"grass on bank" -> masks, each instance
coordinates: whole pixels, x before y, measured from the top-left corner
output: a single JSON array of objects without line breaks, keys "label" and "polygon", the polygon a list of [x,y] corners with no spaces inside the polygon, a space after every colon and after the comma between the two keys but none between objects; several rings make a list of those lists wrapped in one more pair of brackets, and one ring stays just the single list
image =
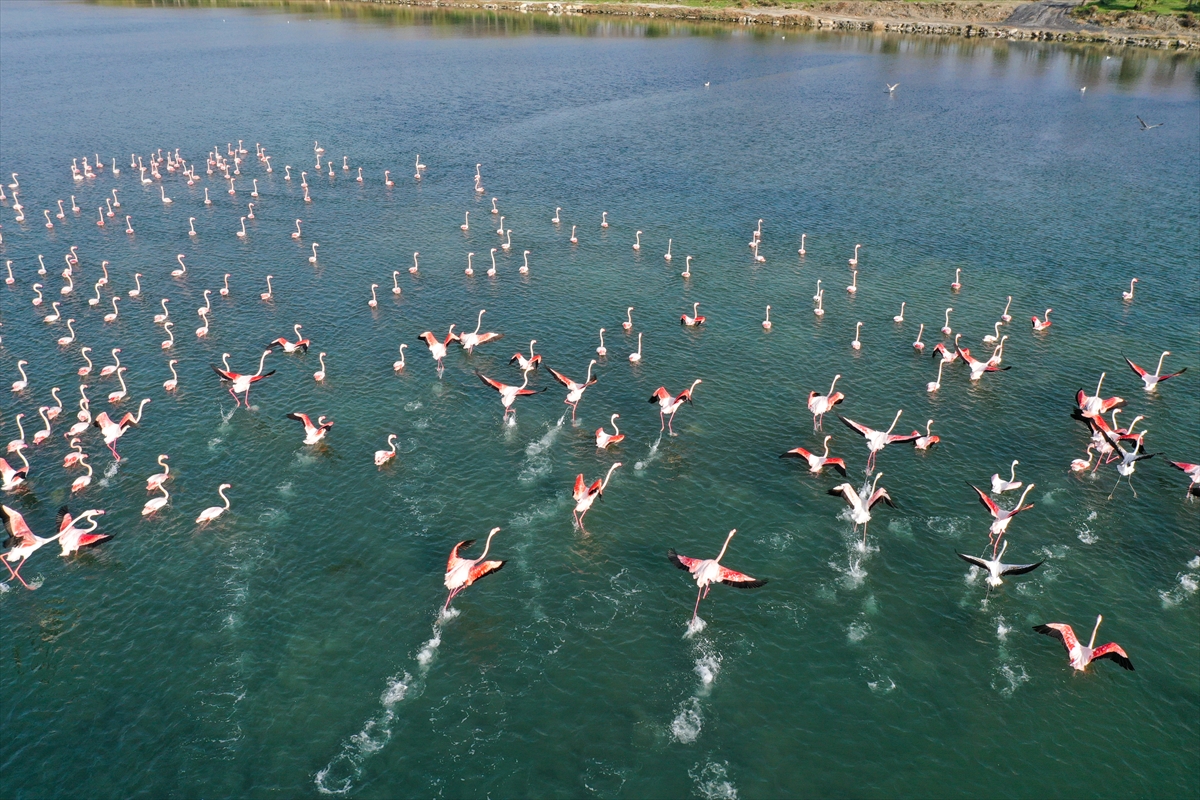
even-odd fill
[{"label": "grass on bank", "polygon": [[1200,14],[1200,0],[1096,0],[1096,2],[1086,2],[1072,11],[1073,16],[1085,18],[1099,14],[1112,14],[1135,13],[1150,15],[1183,16]]}]

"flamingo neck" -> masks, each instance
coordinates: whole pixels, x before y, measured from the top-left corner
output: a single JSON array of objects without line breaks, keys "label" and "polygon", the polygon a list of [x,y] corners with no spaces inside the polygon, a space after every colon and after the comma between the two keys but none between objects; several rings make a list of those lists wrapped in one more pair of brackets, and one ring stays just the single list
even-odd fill
[{"label": "flamingo neck", "polygon": [[1020,462],[1014,460],[1010,466],[1010,482],[1015,481],[1015,466]]},{"label": "flamingo neck", "polygon": [[1160,357],[1156,371],[1155,377],[1161,374],[1162,365],[1169,351],[1164,351]]},{"label": "flamingo neck", "polygon": [[615,421],[619,415],[615,414],[610,418],[610,422],[614,428],[614,436],[619,435],[619,429]]},{"label": "flamingo neck", "polygon": [[264,351],[260,359],[260,364],[258,370],[255,374],[256,376],[261,375],[264,368],[265,360],[270,351]]},{"label": "flamingo neck", "polygon": [[1102,373],[1096,388],[1095,396],[1099,397],[1103,381],[1107,373]]},{"label": "flamingo neck", "polygon": [[607,474],[603,483],[602,484],[602,490],[606,488],[609,481],[615,469],[622,465],[618,462],[610,467],[610,469]]},{"label": "flamingo neck", "polygon": [[490,543],[492,539],[499,530],[499,528],[495,528],[490,531],[485,544],[485,549],[478,559],[476,559],[476,563],[483,561],[486,557],[490,549]]},{"label": "flamingo neck", "polygon": [[719,554],[715,557],[714,561],[719,562],[726,552],[729,544],[736,532],[736,529],[730,531]]},{"label": "flamingo neck", "polygon": [[899,419],[902,414],[902,409],[897,411],[897,413],[889,429],[887,429],[886,434],[890,435],[892,431],[895,427]]},{"label": "flamingo neck", "polygon": [[1088,647],[1089,651],[1093,647],[1098,631],[1099,626],[1102,620],[1102,616],[1098,616],[1097,620],[1090,639]]},{"label": "flamingo neck", "polygon": [[1017,504],[1016,508],[1019,509],[1023,505],[1025,498],[1030,491],[1034,488],[1034,484],[1029,484],[1025,489],[1020,498]]},{"label": "flamingo neck", "polygon": [[589,362],[587,373],[585,380],[585,384],[589,383],[591,379],[592,369],[593,362]]},{"label": "flamingo neck", "polygon": [[486,310],[481,310],[478,316],[477,322],[477,326],[472,335],[477,335],[481,326],[482,317]]},{"label": "flamingo neck", "polygon": [[823,458],[827,458],[829,455],[829,445],[828,443],[832,436],[826,436],[824,440],[824,451]]}]

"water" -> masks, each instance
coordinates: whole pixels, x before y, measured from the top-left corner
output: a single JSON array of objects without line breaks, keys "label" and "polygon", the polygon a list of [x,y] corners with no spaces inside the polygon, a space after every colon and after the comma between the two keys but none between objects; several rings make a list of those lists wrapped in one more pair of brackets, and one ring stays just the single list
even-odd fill
[{"label": "water", "polygon": [[[23,571],[42,588],[0,591],[5,787],[11,796],[493,796],[1070,795],[1101,784],[1114,793],[1193,797],[1200,789],[1200,691],[1195,504],[1166,460],[1200,458],[1197,61],[1167,53],[933,39],[824,35],[582,19],[305,6],[164,8],[6,2],[0,10],[0,169],[19,173],[27,223],[0,212],[17,284],[0,289],[0,375],[27,358],[32,390],[2,399],[3,441],[60,385],[68,418],[76,408],[80,343],[103,365],[120,345],[131,399],[152,397],[141,426],[121,439],[119,471],[93,431],[84,442],[99,475],[83,496],[69,499],[62,422],[33,454],[32,491],[5,499],[45,534],[60,503],[103,508],[107,544],[67,561],[47,547]],[[803,399],[838,373],[844,414],[878,427],[903,407],[902,431],[932,420],[943,442],[927,454],[889,445],[878,466],[898,507],[877,506],[863,553],[832,484],[777,454],[797,445],[819,449]],[[1100,372],[1150,431],[1133,498],[1108,466],[1091,479],[1066,474],[1087,436],[1068,415],[1075,389],[1094,386]],[[991,590],[953,552],[983,552],[989,520],[970,490],[1016,458],[1036,506],[1012,521],[1008,559],[1048,563]],[[518,383],[507,358],[535,337],[548,365],[582,378],[604,326],[609,352],[572,425],[560,386],[519,401],[513,427],[473,370]],[[935,364],[909,347],[921,321],[932,348],[944,308],[976,349],[1012,294],[1004,372],[971,386],[955,364],[931,398]],[[129,153],[176,146],[191,160],[241,137],[250,153],[234,199],[216,179],[192,187],[164,172],[169,208],[128,169]],[[1028,629],[1051,619],[1087,628],[1098,612],[1138,668],[1129,674],[1106,662],[1074,675],[1057,643]],[[712,556],[731,527],[739,530],[723,563],[771,582],[754,592],[716,586],[700,606],[703,628],[686,635],[696,588],[664,553]],[[253,369],[262,345],[300,323],[315,345],[307,355],[273,355],[247,410],[236,409],[207,366],[229,351],[234,368]],[[507,568],[463,593],[442,620],[444,558],[454,541],[487,536]],[[40,252],[52,294],[69,245],[80,246],[82,281],[66,307],[80,342],[59,350],[65,329],[28,304]],[[477,311],[506,338],[467,357],[453,349],[440,379],[416,334],[473,327]],[[144,293],[107,326],[85,302],[104,258],[122,296],[140,271]],[[617,459],[625,463],[578,532],[570,515],[573,476],[601,477]],[[1120,356],[1152,366],[1162,348],[1188,373],[1147,396]],[[171,505],[148,520],[139,514],[158,453],[171,454]],[[704,379],[662,440],[649,394],[660,384],[675,392]],[[162,330],[149,318],[170,297],[181,389],[169,396]],[[867,449],[830,414],[824,426],[859,485]],[[495,281],[482,276],[495,236],[494,195],[514,236]],[[324,448],[305,448],[289,410],[336,419]],[[115,186],[137,233],[92,224],[96,208]],[[69,161],[98,151],[123,171],[74,184]],[[229,271],[232,296],[214,296],[209,338],[195,338],[196,309]],[[230,482],[231,512],[201,532],[192,520]],[[84,211],[46,230],[40,212],[74,193]],[[616,411],[627,440],[601,454],[592,435]],[[255,176],[261,193],[245,242],[235,236]],[[313,139],[338,165],[335,179],[313,176]],[[285,165],[308,170],[313,203],[283,178]],[[858,296],[845,293],[853,244],[862,243]],[[372,458],[396,432],[401,455],[380,471]],[[684,331],[676,320],[698,300],[708,326]],[[1035,337],[1027,321],[1049,306],[1055,326]],[[827,287],[823,320],[810,311],[817,278]],[[761,217],[764,265],[745,246]],[[91,376],[94,411],[115,386]],[[258,141],[275,157],[269,176],[252,157]],[[171,279],[177,253],[187,254],[188,279]],[[419,185],[410,177],[417,152],[430,169]],[[409,343],[405,372],[391,370],[400,342]],[[1132,305],[1119,298],[1132,276],[1141,279]],[[367,308],[370,282],[382,285],[378,310]],[[644,362],[626,362],[644,331]],[[340,171],[343,153],[368,181]],[[1141,133],[1133,115],[1166,126]],[[476,162],[488,193],[471,191]],[[634,304],[634,335],[618,325]],[[327,381],[311,379],[326,351]],[[272,273],[275,301],[258,301]],[[848,346],[861,319],[863,350]],[[527,248],[532,274],[516,274]]]}]

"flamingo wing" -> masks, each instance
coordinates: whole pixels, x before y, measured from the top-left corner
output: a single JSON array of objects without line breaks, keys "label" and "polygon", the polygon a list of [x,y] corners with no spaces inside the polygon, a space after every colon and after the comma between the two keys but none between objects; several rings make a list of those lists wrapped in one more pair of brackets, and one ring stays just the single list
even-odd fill
[{"label": "flamingo wing", "polygon": [[1134,671],[1134,667],[1124,650],[1116,642],[1111,642],[1095,648],[1092,652],[1092,660],[1097,660],[1105,658],[1112,660],[1125,669],[1130,671]]},{"label": "flamingo wing", "polygon": [[602,495],[603,489],[603,480],[598,478],[587,488],[587,495]]},{"label": "flamingo wing", "polygon": [[800,458],[809,459],[812,457],[812,453],[801,447],[798,447],[783,453],[778,457],[783,458]]},{"label": "flamingo wing", "polygon": [[537,389],[518,389],[516,393],[519,396],[525,396],[532,395],[543,392],[548,390],[544,387]]},{"label": "flamingo wing", "polygon": [[1070,625],[1058,623],[1048,623],[1032,627],[1036,632],[1051,636],[1060,640],[1069,654],[1078,645],[1078,641]]},{"label": "flamingo wing", "polygon": [[286,416],[290,419],[302,422],[306,430],[316,428],[307,414],[296,412],[289,412]]},{"label": "flamingo wing", "polygon": [[1158,382],[1161,382],[1171,378],[1176,377],[1186,372],[1187,368],[1185,367],[1176,372],[1159,376]]},{"label": "flamingo wing", "polygon": [[1005,565],[1001,572],[1002,575],[1019,575],[1031,572],[1041,566],[1045,560],[1033,564],[1011,565]]},{"label": "flamingo wing", "polygon": [[30,529],[20,513],[6,506],[0,505],[0,513],[11,540],[16,540],[22,545],[31,545],[36,543],[37,538]]},{"label": "flamingo wing", "polygon": [[872,494],[867,504],[867,508],[869,509],[881,501],[885,502],[890,506],[894,508],[895,504],[885,489],[881,487]]},{"label": "flamingo wing", "polygon": [[861,499],[855,489],[848,483],[843,483],[828,490],[828,494],[835,496],[840,496],[849,504],[853,507],[861,506]]},{"label": "flamingo wing", "polygon": [[672,549],[670,549],[667,554],[668,560],[681,570],[693,572],[703,560],[681,555]]},{"label": "flamingo wing", "polygon": [[483,344],[503,338],[503,333],[487,332],[478,335],[477,344]]},{"label": "flamingo wing", "polygon": [[507,385],[488,377],[481,372],[477,370],[476,375],[487,385],[501,393],[505,388],[508,388]]},{"label": "flamingo wing", "polygon": [[61,533],[70,527],[74,518],[70,513],[67,505],[63,505],[58,511],[57,520],[57,531]]},{"label": "flamingo wing", "polygon": [[581,473],[577,475],[573,490],[573,497],[577,502],[585,497],[587,493],[587,486],[583,474]]},{"label": "flamingo wing", "polygon": [[235,380],[240,376],[236,373],[224,370],[214,365],[210,365],[214,372],[219,375],[221,379],[231,381]]},{"label": "flamingo wing", "polygon": [[268,343],[266,347],[269,349],[286,346],[289,342],[283,337],[278,338]]},{"label": "flamingo wing", "polygon": [[914,430],[911,434],[902,435],[897,434],[886,435],[886,443],[903,443],[912,442],[921,437],[920,432]]},{"label": "flamingo wing", "polygon": [[249,379],[252,384],[260,381],[275,374],[276,370],[272,370],[267,372],[260,375],[251,376]]},{"label": "flamingo wing", "polygon": [[429,330],[420,334],[418,338],[424,341],[431,348],[439,342]]},{"label": "flamingo wing", "polygon": [[102,542],[112,538],[112,534],[84,533],[79,536],[78,545],[81,548]]},{"label": "flamingo wing", "polygon": [[452,549],[448,559],[446,572],[452,571],[460,559],[458,554],[460,549],[471,547],[475,543],[475,539],[459,541]]},{"label": "flamingo wing", "polygon": [[335,422],[331,420],[319,425],[321,426],[317,429],[321,431],[326,431],[330,429],[334,426]]},{"label": "flamingo wing", "polygon": [[1124,357],[1124,359],[1133,371],[1141,377],[1145,377],[1147,374],[1146,370],[1139,366],[1127,357]]},{"label": "flamingo wing", "polygon": [[984,492],[977,487],[971,484],[971,488],[975,490],[981,502],[989,511],[993,517],[998,517],[1000,510],[997,504]]},{"label": "flamingo wing", "polygon": [[827,458],[824,465],[832,467],[840,472],[844,478],[848,475],[844,459],[838,458]]},{"label": "flamingo wing", "polygon": [[856,432],[865,437],[874,432],[873,429],[852,420],[839,414],[838,417],[842,422]]},{"label": "flamingo wing", "polygon": [[467,585],[471,584],[486,576],[502,569],[507,562],[505,561],[484,561],[474,565],[470,570]]},{"label": "flamingo wing", "polygon": [[1187,463],[1188,462],[1180,462],[1170,461],[1169,463],[1174,467],[1188,474],[1192,473],[1194,471],[1200,470],[1200,465]]},{"label": "flamingo wing", "polygon": [[570,388],[574,385],[573,381],[555,369],[548,367],[548,370],[558,382],[567,387]]},{"label": "flamingo wing", "polygon": [[988,562],[981,558],[964,554],[956,551],[956,555],[965,561],[985,571],[988,571]]},{"label": "flamingo wing", "polygon": [[725,584],[737,588],[758,588],[769,582],[765,579],[757,579],[739,572],[734,571],[721,566],[719,580]]}]

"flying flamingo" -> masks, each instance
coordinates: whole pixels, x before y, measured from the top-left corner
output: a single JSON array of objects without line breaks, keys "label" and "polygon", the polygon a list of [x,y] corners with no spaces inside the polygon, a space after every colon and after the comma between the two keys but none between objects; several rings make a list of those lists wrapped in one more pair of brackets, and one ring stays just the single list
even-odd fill
[{"label": "flying flamingo", "polygon": [[[58,539],[60,534],[45,538],[35,535],[29,527],[19,512],[6,506],[0,505],[0,515],[11,540],[15,540],[14,545],[2,557],[10,575],[20,581],[25,588],[32,590],[36,588],[29,585],[20,575],[20,570],[29,556],[42,547]],[[15,569],[9,566],[8,562],[18,562]]]},{"label": "flying flamingo", "polygon": [[444,342],[438,341],[430,330],[419,335],[419,338],[426,342],[432,356],[435,360],[439,370],[443,368],[443,360],[447,353],[447,347],[450,342],[459,340],[459,336],[453,333],[454,325],[451,324]]},{"label": "flying flamingo", "polygon": [[855,530],[860,524],[863,528],[863,546],[865,549],[867,538],[867,527],[871,518],[870,510],[880,501],[886,502],[890,506],[894,507],[894,503],[885,489],[876,487],[883,474],[879,473],[875,477],[874,481],[864,497],[849,483],[843,483],[828,490],[829,495],[842,496],[850,508]]},{"label": "flying flamingo", "polygon": [[997,472],[991,476],[991,492],[998,495],[1009,491],[1013,491],[1021,487],[1023,483],[1015,479],[1015,468],[1020,462],[1017,460],[1012,460],[1010,467],[1010,480],[1003,480]]},{"label": "flying flamingo", "polygon": [[452,549],[447,564],[443,585],[450,591],[443,608],[443,613],[448,609],[451,602],[460,592],[485,576],[498,571],[504,567],[507,561],[485,561],[491,541],[495,534],[501,530],[498,526],[489,532],[483,553],[477,559],[467,559],[459,556],[459,550],[473,546],[475,539],[460,541]]},{"label": "flying flamingo", "polygon": [[[105,514],[103,510],[91,509],[84,512],[77,517],[72,517],[68,507],[65,505],[60,508],[58,518],[59,525],[58,536],[61,557],[67,557],[73,555],[84,547],[91,546],[112,538],[110,534],[98,534],[94,533],[99,524],[93,517]],[[75,525],[85,520],[90,523],[90,527],[80,528]]]},{"label": "flying flamingo", "polygon": [[92,424],[101,430],[103,440],[113,454],[115,460],[119,461],[120,457],[115,448],[115,444],[132,425],[138,425],[145,405],[152,401],[148,398],[144,398],[139,405],[137,415],[127,412],[118,422],[114,422],[105,411],[96,416]]},{"label": "flying flamingo", "polygon": [[1187,370],[1186,366],[1177,372],[1164,375],[1161,373],[1162,365],[1166,355],[1170,355],[1170,351],[1162,351],[1155,374],[1150,374],[1126,357],[1125,359],[1131,368],[1142,380],[1144,384],[1144,390],[1148,392],[1156,391],[1157,385],[1163,381],[1178,376]]},{"label": "flying flamingo", "polygon": [[835,406],[845,400],[844,394],[834,391],[837,381],[843,376],[836,374],[826,395],[820,395],[815,391],[810,391],[808,398],[808,407],[814,418],[814,431],[821,430],[823,423],[823,415],[828,412]]},{"label": "flying flamingo", "polygon": [[[660,420],[660,433],[665,426],[673,437],[674,434],[672,426],[675,415],[684,402],[691,404],[694,388],[703,381],[697,378],[690,387],[673,398],[664,386],[660,386],[651,396],[648,402],[653,403],[657,402],[659,406]],[[669,419],[666,419],[664,426],[664,415],[669,415]]]},{"label": "flying flamingo", "polygon": [[304,426],[305,434],[304,445],[316,445],[323,439],[327,431],[335,425],[332,419],[326,423],[324,415],[320,416],[315,424],[306,413],[290,412],[285,417],[301,422]]},{"label": "flying flamingo", "polygon": [[886,431],[878,431],[839,415],[839,419],[850,428],[864,437],[869,450],[869,456],[866,469],[868,473],[872,472],[877,452],[885,448],[887,444],[913,442],[920,435],[916,431],[907,435],[893,435],[891,432],[895,427],[903,411],[899,409],[891,425]]},{"label": "flying flamingo", "polygon": [[1001,562],[1008,543],[1006,539],[998,555],[991,560],[967,555],[955,552],[963,560],[988,573],[987,584],[994,587],[1002,584],[1001,576],[1026,574],[1035,570],[1043,564],[1045,560],[1032,564],[1005,564]]},{"label": "flying flamingo", "polygon": [[629,355],[629,360],[631,363],[636,364],[640,362],[642,358],[642,341],[643,333],[639,332],[638,337],[638,347],[637,351]]},{"label": "flying flamingo", "polygon": [[615,413],[610,417],[610,422],[613,426],[614,430],[614,434],[608,434],[603,427],[597,429],[596,434],[596,446],[600,449],[606,449],[610,445],[617,444],[624,440],[625,435],[620,433],[615,421],[620,415]]},{"label": "flying flamingo", "polygon": [[481,309],[477,319],[477,326],[474,332],[461,334],[457,339],[460,343],[461,347],[469,353],[473,352],[473,349],[478,346],[502,338],[503,334],[492,332],[479,333],[482,321],[483,314],[486,313],[486,309]]},{"label": "flying flamingo", "polygon": [[1002,509],[983,491],[972,485],[982,503],[988,510],[994,520],[989,529],[989,534],[993,547],[993,556],[995,556],[997,547],[1013,517],[1025,510],[1032,508],[1035,504],[1023,505],[1026,496],[1036,485],[1030,483],[1025,489],[1015,506],[1011,509]]},{"label": "flying flamingo", "polygon": [[319,355],[320,369],[313,373],[314,380],[318,382],[324,382],[326,375],[325,359],[326,353],[322,351]]},{"label": "flying flamingo", "polygon": [[260,359],[258,371],[254,374],[239,374],[228,369],[228,353],[223,354],[225,369],[218,368],[214,365],[210,365],[214,372],[222,379],[231,383],[228,390],[235,399],[236,406],[241,404],[237,397],[237,393],[244,393],[244,401],[248,409],[248,395],[250,388],[253,384],[274,374],[275,370],[263,373],[265,358],[273,352],[269,349],[264,351]]},{"label": "flying flamingo", "polygon": [[1200,496],[1200,464],[1194,464],[1183,462],[1170,461],[1169,463],[1174,467],[1180,470],[1190,478],[1191,482],[1185,495],[1190,494]]},{"label": "flying flamingo", "polygon": [[574,420],[577,406],[581,399],[585,390],[590,386],[596,383],[598,379],[592,376],[592,367],[598,362],[593,358],[589,363],[585,380],[582,384],[576,382],[552,368],[548,368],[554,378],[568,389],[568,393],[564,402],[572,407],[572,420]]},{"label": "flying flamingo", "polygon": [[615,470],[622,466],[622,462],[616,462],[610,468],[604,480],[598,479],[589,486],[586,482],[582,473],[577,475],[573,491],[573,498],[577,502],[572,512],[576,522],[581,530],[583,530],[583,518],[590,509],[597,497],[602,497],[605,489]]},{"label": "flying flamingo", "polygon": [[374,452],[374,462],[377,467],[381,467],[392,461],[396,455],[396,449],[395,440],[398,438],[396,434],[388,434],[387,443],[391,450],[379,450]]},{"label": "flying flamingo", "polygon": [[276,347],[281,347],[284,353],[307,352],[311,344],[309,339],[301,337],[300,332],[302,325],[296,323],[293,328],[298,341],[292,343],[283,337],[280,337],[268,343],[267,349],[270,350]]},{"label": "flying flamingo", "polygon": [[1032,318],[1032,329],[1037,332],[1043,331],[1050,327],[1052,323],[1048,318],[1048,314],[1053,310],[1049,308],[1044,312],[1044,319],[1040,320],[1036,315]]},{"label": "flying flamingo", "polygon": [[166,454],[161,454],[157,459],[158,465],[163,468],[164,472],[153,474],[148,478],[146,483],[147,491],[155,491],[159,489],[163,483],[169,479],[170,475],[170,469],[167,463],[169,456]]},{"label": "flying flamingo", "polygon": [[540,354],[535,354],[534,349],[535,339],[531,339],[529,344],[530,352],[529,358],[525,358],[522,353],[515,353],[510,359],[509,364],[516,362],[521,370],[525,372],[535,369],[541,364],[542,358]]},{"label": "flying flamingo", "polygon": [[1125,651],[1115,641],[1093,648],[1098,629],[1103,619],[1102,615],[1098,617],[1088,646],[1082,646],[1076,637],[1070,625],[1059,623],[1048,623],[1034,626],[1033,631],[1058,638],[1067,650],[1071,667],[1083,672],[1091,661],[1107,658],[1115,662],[1124,669],[1133,671],[1134,667]]},{"label": "flying flamingo", "polygon": [[681,570],[689,571],[699,588],[693,614],[692,625],[697,620],[699,603],[708,593],[713,583],[720,582],[736,588],[759,588],[769,581],[756,579],[748,575],[721,566],[719,562],[724,555],[732,538],[736,533],[736,529],[732,529],[729,533],[719,554],[714,559],[699,559],[680,555],[674,549],[668,550],[668,559]]},{"label": "flying flamingo", "polygon": [[915,450],[926,451],[941,441],[939,436],[931,434],[930,430],[933,420],[928,420],[927,424],[925,436],[918,436],[914,441]]},{"label": "flying flamingo", "polygon": [[819,456],[801,447],[797,447],[781,454],[779,458],[802,458],[807,461],[810,473],[820,474],[825,466],[829,466],[839,471],[843,476],[847,475],[845,463],[842,458],[829,458],[829,441],[833,435],[826,435],[823,442],[824,446],[824,454]]},{"label": "flying flamingo", "polygon": [[1138,283],[1138,279],[1136,278],[1131,279],[1129,292],[1122,292],[1122,297],[1125,302],[1131,302],[1134,298],[1134,286]]},{"label": "flying flamingo", "polygon": [[1101,416],[1112,409],[1125,405],[1125,399],[1118,397],[1104,398],[1099,395],[1106,373],[1102,373],[1098,382],[1097,388],[1094,395],[1087,396],[1082,389],[1077,390],[1076,398],[1079,409],[1080,415],[1085,418]]},{"label": "flying flamingo", "polygon": [[984,373],[1003,371],[1012,368],[1008,366],[1001,367],[990,361],[980,361],[973,358],[968,348],[958,348],[959,353],[970,370],[970,381],[979,381]]},{"label": "flying flamingo", "polygon": [[218,518],[230,508],[230,502],[224,492],[225,489],[233,487],[228,483],[221,483],[217,491],[224,502],[224,506],[214,506],[206,508],[196,519],[196,524],[205,524]]},{"label": "flying flamingo", "polygon": [[698,302],[693,304],[693,314],[689,315],[685,314],[681,315],[680,320],[681,324],[687,327],[696,327],[705,324],[706,317],[698,314]]},{"label": "flying flamingo", "polygon": [[1120,439],[1106,432],[1105,437],[1110,445],[1114,448],[1114,454],[1121,458],[1121,463],[1117,465],[1118,480],[1109,496],[1109,500],[1113,497],[1122,477],[1126,478],[1133,492],[1135,499],[1137,496],[1136,490],[1132,485],[1132,475],[1136,468],[1136,462],[1154,457],[1163,453],[1146,453],[1144,447],[1139,439],[1134,449],[1128,451],[1120,446]]},{"label": "flying flamingo", "polygon": [[487,385],[499,392],[502,404],[505,410],[502,418],[506,418],[510,412],[515,414],[513,404],[518,396],[527,396],[546,391],[546,388],[536,389],[528,389],[529,375],[528,370],[524,374],[524,381],[519,387],[505,384],[488,377],[481,372],[476,371],[477,376]]}]

